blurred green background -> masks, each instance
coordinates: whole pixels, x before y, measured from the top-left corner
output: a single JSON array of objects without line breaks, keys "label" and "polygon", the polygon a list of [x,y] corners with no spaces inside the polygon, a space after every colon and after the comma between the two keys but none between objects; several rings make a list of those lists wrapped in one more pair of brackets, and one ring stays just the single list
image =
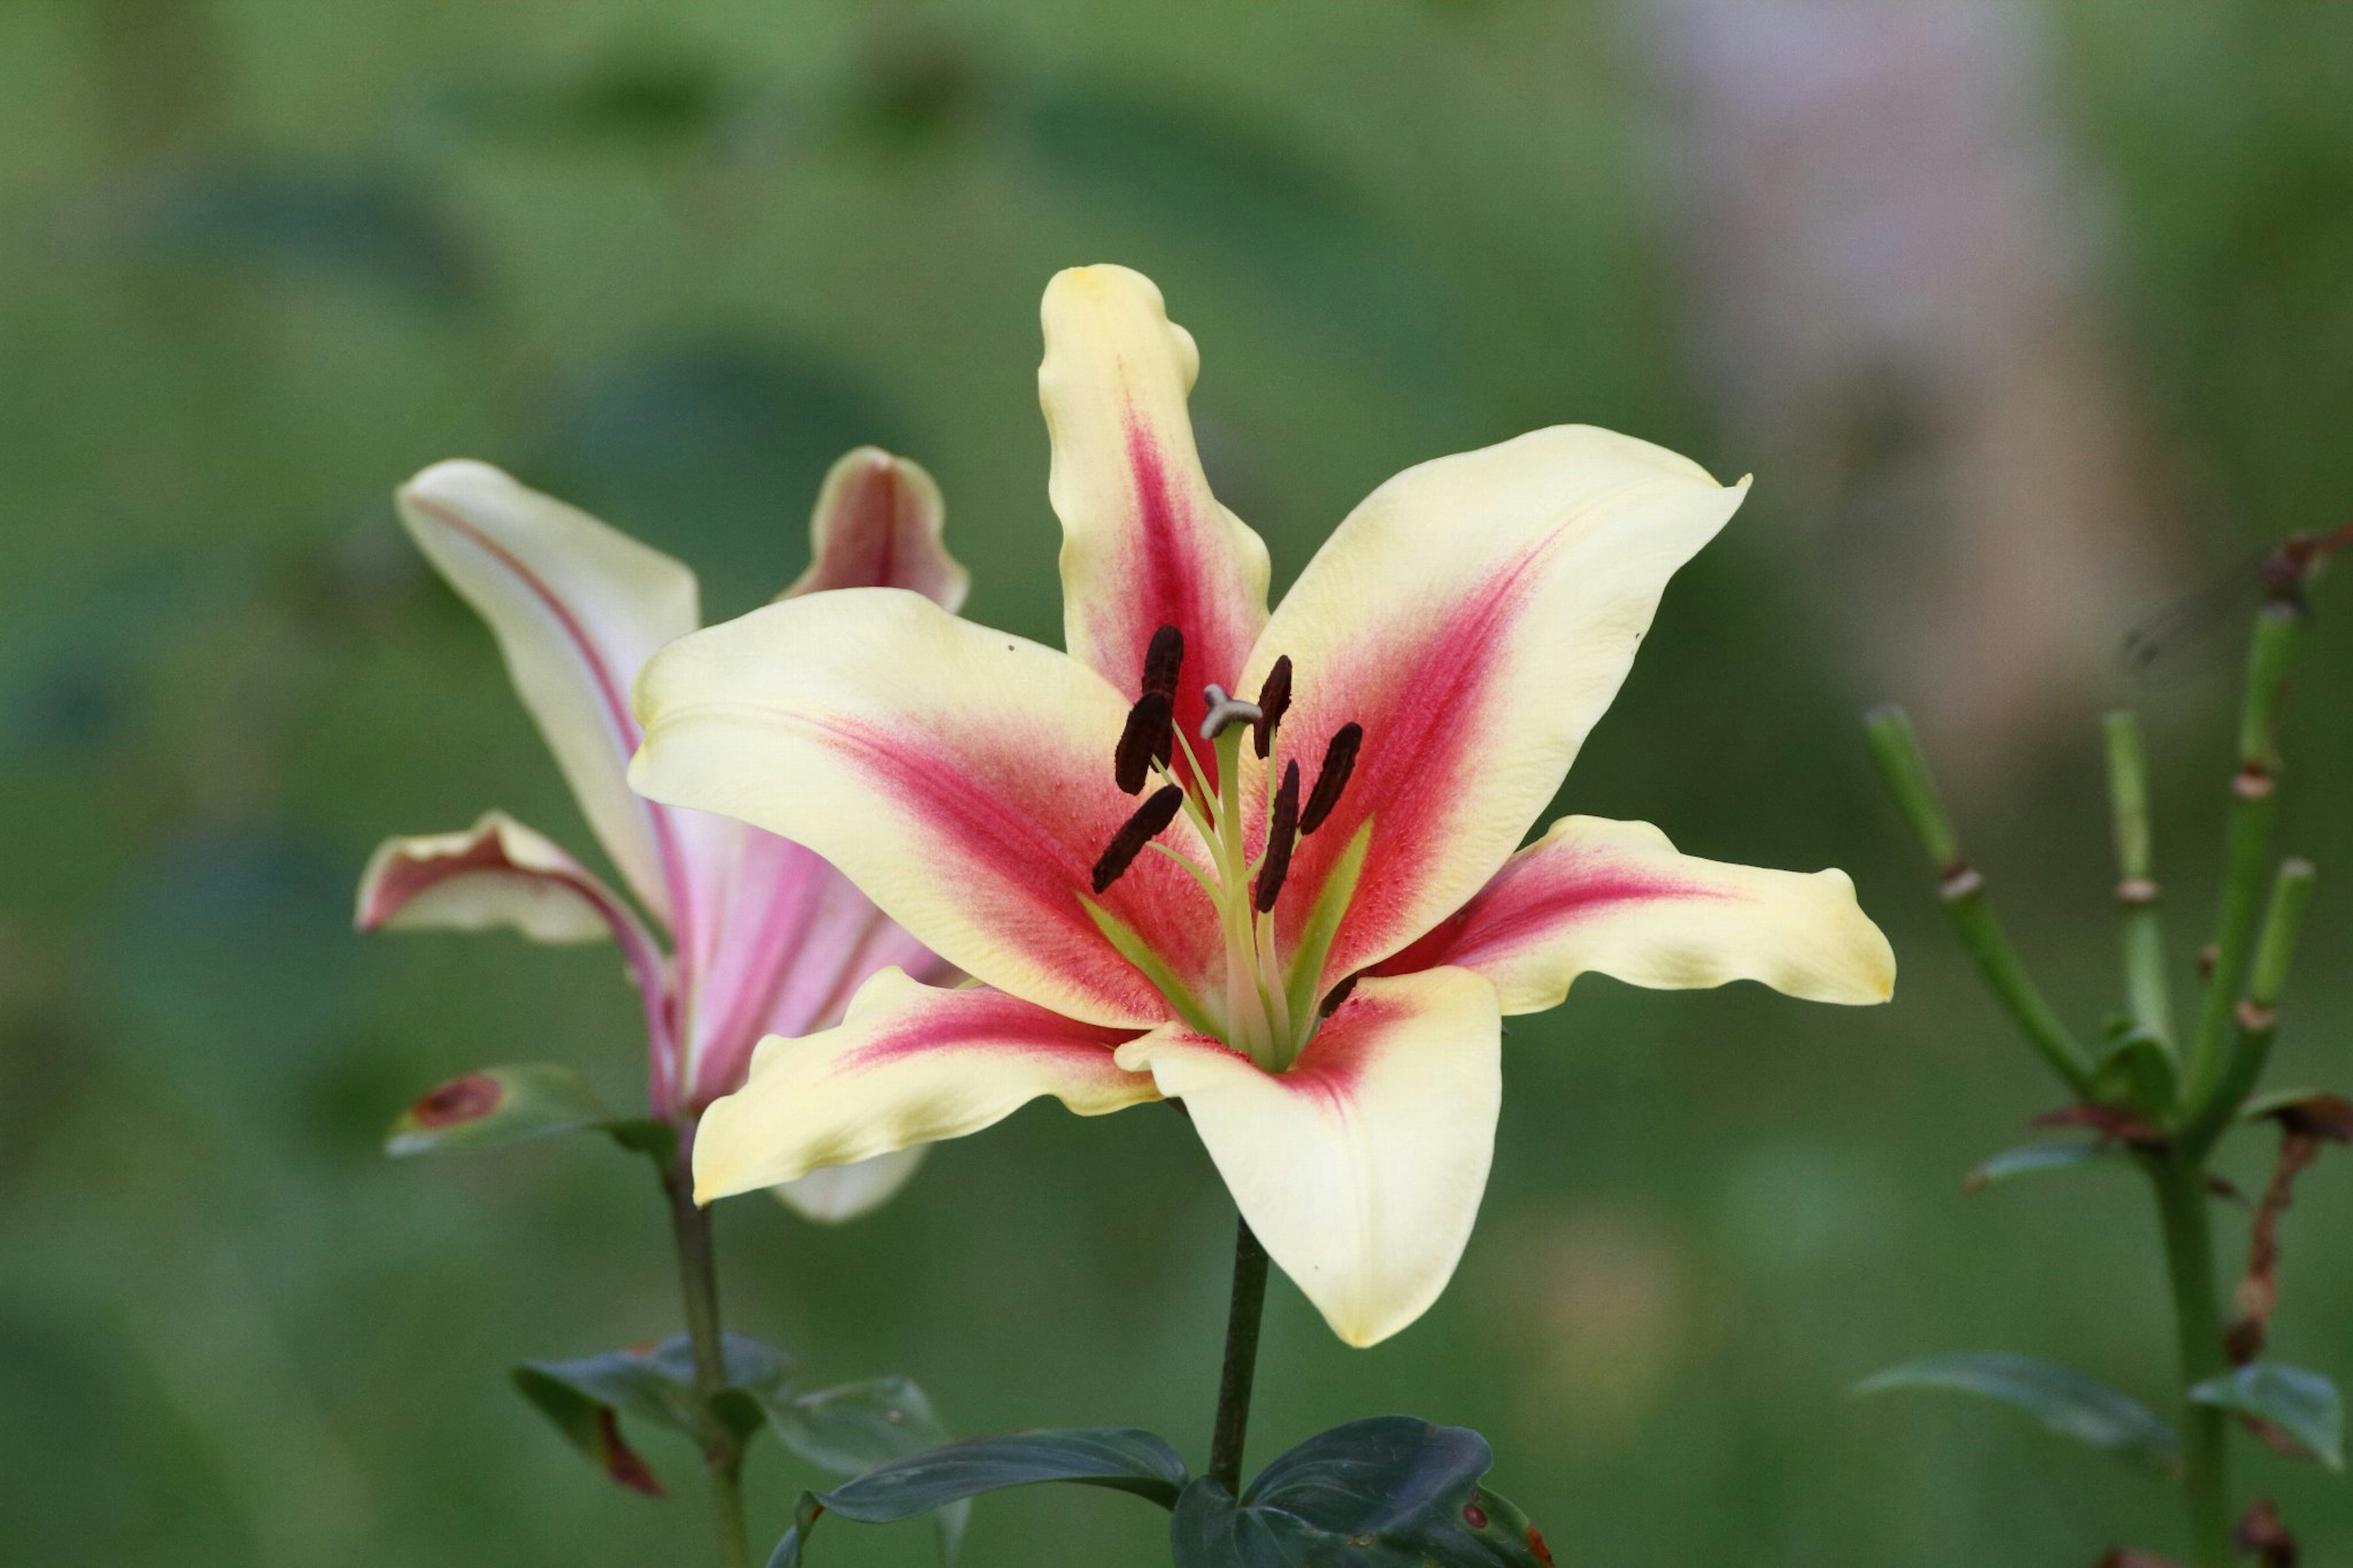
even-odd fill
[{"label": "blurred green background", "polygon": [[[2238,623],[2131,681],[2113,652],[2136,617],[2287,530],[2336,522],[2353,493],[2353,7],[2195,0],[2037,0],[1990,36],[1930,34],[1872,4],[1527,3],[760,5],[502,0],[16,0],[0,20],[0,1559],[37,1563],[515,1565],[701,1560],[699,1484],[684,1446],[644,1436],[679,1500],[657,1505],[603,1483],[508,1390],[506,1367],[668,1334],[677,1317],[660,1205],[640,1165],[588,1139],[396,1166],[376,1152],[388,1118],[427,1084],[489,1061],[559,1058],[626,1100],[642,1081],[637,1008],[609,953],[463,937],[355,938],[349,895],[372,845],[505,806],[585,851],[590,843],[476,621],[422,567],[391,518],[390,487],[439,457],[491,458],[692,563],[713,618],[754,606],[804,564],[806,510],[828,459],[868,439],[915,455],[941,478],[980,620],[1058,637],[1035,309],[1053,268],[1112,258],[1151,271],[1205,350],[1196,408],[1220,493],[1269,538],[1282,585],[1356,498],[1407,463],[1567,419],[1616,426],[1759,479],[1736,526],[1672,588],[1641,665],[1563,794],[1564,807],[1655,820],[1695,853],[1854,874],[1904,965],[1896,1003],[1869,1014],[1586,981],[1564,1010],[1511,1026],[1499,1156],[1482,1221],[1451,1290],[1419,1325],[1371,1352],[1344,1349],[1277,1279],[1252,1456],[1356,1415],[1397,1409],[1480,1427],[1565,1564],[2079,1564],[2117,1542],[2174,1545],[2164,1489],[1989,1406],[1842,1394],[1856,1377],[1915,1352],[1999,1346],[2059,1357],[2162,1402],[2171,1343],[2146,1196],[2125,1175],[2058,1175],[1964,1199],[1957,1178],[2057,1098],[1963,971],[1858,743],[1860,708],[1905,696],[1960,784],[1975,851],[2054,994],[2088,1029],[2115,994],[2094,715],[2121,699],[2149,715],[2184,982],[2218,847]],[[1204,1447],[1221,1326],[1229,1208],[1181,1121],[1146,1112],[1082,1122],[1045,1105],[950,1147],[879,1217],[828,1232],[750,1198],[718,1215],[733,1325],[788,1345],[820,1382],[906,1370],[959,1429],[1129,1421]],[[2290,728],[2283,845],[2323,864],[2276,1077],[2349,1084],[2353,609],[2327,582]],[[2070,535],[2072,481],[2010,438],[1936,446],[1974,384],[1953,355],[2078,333],[2130,504]],[[2289,1217],[2281,1358],[2353,1375],[2353,1173],[2331,1154]],[[969,1542],[975,1564],[1155,1562],[1164,1517],[1129,1498],[1072,1490],[985,1500]],[[2018,596],[1937,567],[1980,544],[2089,653],[1995,672],[2007,632],[1921,648],[1910,625],[1994,626]],[[2242,1453],[2319,1563],[2353,1560],[2353,1497],[2322,1471]],[[2018,234],[2027,283],[1975,295],[1941,279],[1983,202]],[[915,1526],[821,1537],[825,1563],[919,1563],[928,1537]],[[807,1473],[766,1447],[754,1464],[759,1538],[772,1540]],[[1783,395],[1850,329],[1843,412]],[[1958,330],[1913,332],[1872,291],[1963,308]],[[1823,243],[1837,268],[1825,313],[1783,295]],[[1872,244],[1915,202],[1941,203],[1912,253]],[[2062,520],[2018,536],[1985,475]],[[1835,106],[1861,80],[1898,133]]]}]

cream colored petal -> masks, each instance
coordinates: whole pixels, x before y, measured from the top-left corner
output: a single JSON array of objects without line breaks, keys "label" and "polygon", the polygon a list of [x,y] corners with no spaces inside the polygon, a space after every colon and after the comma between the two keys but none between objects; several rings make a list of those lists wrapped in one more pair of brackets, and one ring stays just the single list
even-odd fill
[{"label": "cream colored petal", "polygon": [[885,1204],[912,1179],[928,1152],[929,1144],[921,1144],[850,1164],[816,1170],[797,1180],[774,1186],[768,1190],[787,1207],[817,1224],[838,1225],[863,1216]]},{"label": "cream colored petal", "polygon": [[745,1087],[706,1110],[696,1135],[693,1160],[698,1203],[799,1179],[814,1170],[864,1161],[930,1142],[962,1136],[992,1125],[1031,1100],[1050,1093],[1080,1115],[1100,1114],[1158,1097],[1148,1075],[1120,1068],[1113,1049],[1131,1033],[1079,1023],[992,989],[932,989],[892,969],[881,973],[859,994],[841,1026],[800,1039],[768,1038],[756,1050]]},{"label": "cream colored petal", "polygon": [[1327,984],[1397,952],[1464,903],[1504,864],[1556,792],[1584,739],[1617,693],[1672,574],[1718,531],[1741,501],[1746,486],[1721,487],[1692,462],[1649,444],[1589,427],[1557,427],[1418,466],[1381,485],[1333,534],[1277,610],[1253,656],[1242,689],[1254,690],[1279,655],[1293,659],[1293,702],[1279,733],[1276,764],[1293,757],[1312,782],[1332,737],[1350,721],[1363,726],[1362,751],[1336,811],[1299,849],[1276,916],[1288,943],[1328,872],[1366,818],[1374,824],[1358,895],[1340,927],[1324,973]]},{"label": "cream colored petal", "polygon": [[1574,816],[1556,821],[1542,839],[1518,853],[1461,911],[1377,970],[1387,973],[1449,963],[1476,971],[1495,984],[1508,1015],[1558,1005],[1578,974],[1596,971],[1633,984],[1669,989],[1709,987],[1741,979],[1757,980],[1794,997],[1843,1004],[1884,1003],[1892,994],[1896,965],[1888,940],[1859,908],[1851,879],[1835,868],[1807,874],[1715,862],[1677,853],[1662,832],[1649,825]]},{"label": "cream colored petal", "polygon": [[1264,542],[1212,496],[1199,464],[1186,403],[1199,365],[1190,334],[1168,321],[1159,291],[1149,279],[1123,267],[1096,266],[1062,271],[1048,286],[1042,310],[1046,350],[1039,382],[1053,453],[1048,493],[1065,531],[1061,557],[1067,648],[1132,700],[1138,694],[1145,652],[1159,626],[1175,625],[1184,635],[1186,654],[1176,721],[1189,729],[1199,722],[1204,683],[1233,685],[1265,619],[1269,563]]},{"label": "cream colored petal", "polygon": [[1500,1100],[1500,1018],[1494,987],[1468,971],[1441,969],[1359,983],[1287,1073],[1271,1076],[1214,1041],[1170,1028],[1128,1044],[1118,1052],[1122,1066],[1149,1068],[1164,1095],[1181,1100],[1241,1212],[1265,1247],[1348,1344],[1367,1347],[1409,1325],[1433,1303],[1451,1277],[1473,1225],[1488,1175]]},{"label": "cream colored petal", "polygon": [[540,942],[562,944],[610,939],[618,922],[636,923],[608,888],[553,841],[501,812],[487,813],[467,831],[390,838],[377,847],[364,873],[354,918],[357,929],[480,931],[504,927]]},{"label": "cream colored petal", "polygon": [[[1115,786],[1113,763],[1127,706],[1105,681],[1063,654],[955,618],[917,595],[894,589],[840,589],[777,605],[673,643],[647,666],[637,692],[647,737],[631,778],[651,799],[745,820],[820,854],[925,946],[972,976],[1041,1005],[1101,1024],[1146,1028],[1171,1016],[1167,1002],[1105,938],[1083,905],[1092,865],[1138,805]],[[1163,855],[1144,855],[1100,902],[1181,976],[1203,986],[1223,961],[1208,899],[1184,870]],[[1207,859],[1193,828],[1180,816],[1160,842]]]},{"label": "cream colored petal", "polygon": [[699,619],[696,580],[685,566],[560,501],[530,489],[487,464],[461,460],[440,463],[417,475],[397,493],[401,520],[428,560],[491,626],[513,682],[602,845],[643,904],[665,921],[671,917],[670,886],[678,857],[668,825],[627,786],[624,769],[638,738],[627,700],[635,673],[656,647],[694,628]]},{"label": "cream colored petal", "polygon": [[943,539],[944,506],[937,485],[921,465],[867,446],[843,456],[828,470],[813,511],[811,523],[812,563],[778,598],[843,587],[900,587],[922,594],[951,611],[960,608],[969,586],[969,572],[946,551]]}]

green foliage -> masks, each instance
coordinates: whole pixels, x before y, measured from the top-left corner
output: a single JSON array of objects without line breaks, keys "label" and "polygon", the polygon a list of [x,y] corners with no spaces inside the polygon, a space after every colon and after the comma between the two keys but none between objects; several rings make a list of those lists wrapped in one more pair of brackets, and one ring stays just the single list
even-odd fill
[{"label": "green foliage", "polygon": [[2054,1363],[2010,1352],[1953,1352],[1925,1358],[1878,1373],[1856,1384],[1852,1392],[1861,1396],[1898,1390],[1947,1390],[2000,1401],[2031,1415],[2051,1431],[2150,1468],[2168,1469],[2178,1461],[2180,1442],[2171,1427],[2138,1402],[2109,1385]]},{"label": "green foliage", "polygon": [[1437,1426],[1412,1417],[1385,1415],[1350,1424],[1314,1436],[1276,1458],[1236,1499],[1214,1479],[1203,1477],[1189,1484],[1173,1513],[1171,1537],[1176,1568],[1286,1568],[1303,1563],[1331,1564],[1333,1568],[1537,1568],[1553,1561],[1540,1535],[1517,1508],[1479,1484],[1493,1460],[1484,1438],[1466,1428]]},{"label": "green foliage", "polygon": [[542,1137],[583,1130],[604,1130],[615,1124],[614,1115],[575,1071],[558,1064],[542,1063],[488,1068],[445,1082],[421,1097],[397,1118],[385,1139],[385,1152],[396,1158],[455,1151],[491,1149]]},{"label": "green foliage", "polygon": [[2342,1398],[2334,1382],[2321,1373],[2296,1367],[2260,1362],[2235,1369],[2232,1373],[2201,1382],[2190,1390],[2190,1399],[2263,1421],[2293,1439],[2304,1453],[2337,1471],[2344,1468]]}]

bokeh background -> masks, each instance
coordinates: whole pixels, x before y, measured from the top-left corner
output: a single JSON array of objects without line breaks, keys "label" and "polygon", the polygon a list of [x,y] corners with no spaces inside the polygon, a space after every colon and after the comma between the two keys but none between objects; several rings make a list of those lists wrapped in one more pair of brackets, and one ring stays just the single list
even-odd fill
[{"label": "bokeh background", "polygon": [[[1253,1455],[1356,1415],[1398,1409],[1479,1426],[1566,1563],[2088,1564],[2111,1543],[2174,1544],[2165,1490],[1990,1406],[1844,1395],[1853,1379],[1914,1352],[2000,1346],[2059,1357],[2162,1402],[2170,1340],[2146,1198],[2124,1174],[2058,1175],[1964,1199],[1957,1178],[2055,1099],[1945,942],[1915,859],[1865,766],[1855,717],[1888,696],[1914,704],[2011,922],[2082,1028],[2115,994],[2094,715],[2123,700],[2149,717],[2182,978],[2212,890],[2241,618],[2181,637],[2145,679],[2117,656],[2130,627],[2289,530],[2334,524],[2353,506],[2353,8],[2261,0],[1353,0],[1327,5],[341,0],[14,0],[0,27],[0,1559],[36,1563],[511,1565],[699,1561],[699,1478],[682,1444],[643,1436],[680,1500],[656,1505],[602,1482],[505,1387],[508,1365],[662,1336],[677,1321],[661,1209],[640,1165],[592,1139],[396,1166],[376,1151],[390,1115],[429,1083],[492,1060],[565,1059],[626,1101],[640,1083],[637,1011],[610,953],[481,937],[355,938],[349,894],[372,844],[505,806],[585,850],[589,841],[477,623],[420,564],[391,518],[390,487],[439,457],[489,458],[693,563],[713,616],[751,608],[804,564],[806,509],[827,460],[868,439],[918,456],[943,479],[977,617],[1048,640],[1059,634],[1034,311],[1053,268],[1114,258],[1153,272],[1206,353],[1196,407],[1213,478],[1291,575],[1353,500],[1405,464],[1567,419],[1616,426],[1759,479],[1736,525],[1674,585],[1635,675],[1564,791],[1563,807],[1655,820],[1696,853],[1854,874],[1904,965],[1896,1003],[1869,1014],[1586,981],[1561,1012],[1514,1023],[1493,1186],[1459,1279],[1425,1321],[1371,1352],[1342,1348],[1285,1282],[1273,1291]],[[1045,1105],[935,1155],[912,1191],[871,1222],[825,1232],[752,1198],[719,1213],[730,1315],[827,1380],[912,1372],[959,1431],[1123,1420],[1206,1442],[1230,1211],[1180,1120],[1145,1112],[1084,1123]],[[2282,1079],[2352,1082],[2353,606],[2327,582],[2292,716],[2283,844],[2324,866],[2282,1049]],[[2353,1165],[2329,1156],[2289,1217],[2281,1357],[2353,1375]],[[1158,1561],[1163,1515],[1113,1494],[1056,1490],[984,1500],[968,1557],[977,1564]],[[2353,1497],[2323,1472],[2245,1454],[2318,1563],[2353,1561]],[[826,1563],[916,1564],[929,1542],[915,1526],[821,1537]],[[762,1540],[811,1476],[767,1447],[754,1465]]]}]

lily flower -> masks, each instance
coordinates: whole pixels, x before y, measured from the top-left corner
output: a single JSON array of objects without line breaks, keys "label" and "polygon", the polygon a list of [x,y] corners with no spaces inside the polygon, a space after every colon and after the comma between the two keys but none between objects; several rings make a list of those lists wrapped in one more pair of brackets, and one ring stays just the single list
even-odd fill
[{"label": "lily flower", "polygon": [[635,697],[646,734],[630,782],[650,798],[734,816],[812,846],[977,986],[943,990],[887,971],[867,984],[836,1030],[761,1044],[745,1089],[710,1108],[694,1156],[701,1200],[987,1127],[1039,1094],[1092,1115],[1164,1097],[1180,1100],[1250,1228],[1346,1342],[1366,1346],[1411,1323],[1441,1292],[1468,1238],[1489,1173],[1500,1095],[1501,1018],[1550,1007],[1588,970],[1645,986],[1694,987],[1749,977],[1801,998],[1872,1004],[1892,994],[1894,957],[1842,873],[1767,871],[1682,856],[1655,827],[1570,816],[1520,847],[1624,677],[1670,575],[1721,529],[1746,493],[1660,447],[1590,427],[1556,427],[1410,468],[1382,485],[1337,528],[1271,615],[1267,550],[1208,490],[1187,415],[1198,354],[1146,278],[1100,266],[1060,274],[1046,290],[1041,395],[1052,446],[1050,496],[1064,529],[1065,653],[968,623],[907,592],[847,591],[769,608],[674,643],[647,666]]},{"label": "lily flower", "polygon": [[[940,962],[813,851],[739,821],[649,803],[628,790],[625,768],[641,736],[626,694],[654,650],[701,625],[697,578],[681,563],[483,463],[451,460],[423,470],[398,491],[398,514],[420,551],[491,626],[517,690],[637,908],[547,837],[495,810],[462,832],[388,839],[371,858],[358,892],[358,929],[512,929],[542,943],[616,941],[642,1000],[649,1050],[649,1107],[657,1119],[689,1121],[743,1082],[750,1054],[765,1034],[799,1035],[835,1025],[859,985],[881,969],[944,977]],[[941,495],[921,467],[871,447],[839,460],[826,478],[811,519],[812,564],[780,597],[789,600],[845,587],[913,590],[948,613],[962,603],[969,575],[944,549]],[[809,1177],[779,1194],[813,1219],[845,1219],[883,1202],[913,1172],[916,1152]]]}]

